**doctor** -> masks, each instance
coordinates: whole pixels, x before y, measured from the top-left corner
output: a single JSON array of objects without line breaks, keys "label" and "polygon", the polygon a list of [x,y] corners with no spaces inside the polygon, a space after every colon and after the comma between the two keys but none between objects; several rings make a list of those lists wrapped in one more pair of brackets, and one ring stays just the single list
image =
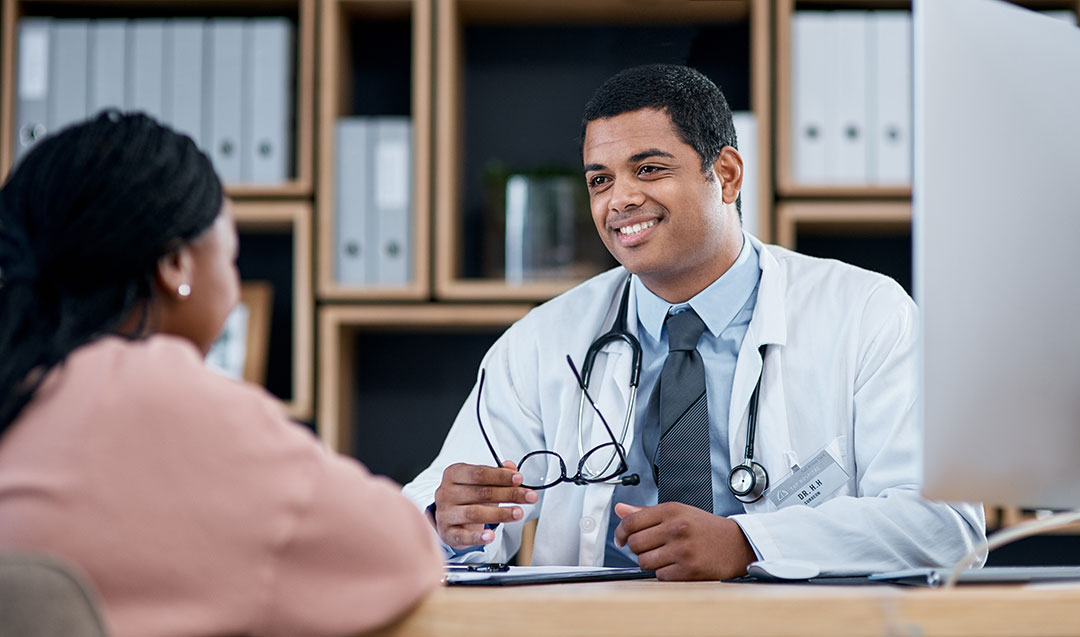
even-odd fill
[{"label": "doctor", "polygon": [[[623,267],[601,274],[534,310],[507,330],[484,357],[480,376],[433,463],[404,490],[428,514],[449,558],[461,561],[506,561],[519,549],[522,523],[538,517],[533,564],[641,566],[665,580],[741,577],[754,559],[797,558],[812,561],[826,574],[854,574],[951,563],[985,536],[981,506],[929,502],[919,496],[921,441],[915,410],[917,309],[901,287],[889,278],[834,261],[811,258],[762,243],[742,230],[738,196],[744,173],[729,108],[720,90],[703,75],[687,67],[656,65],[625,70],[603,84],[586,107],[583,123],[584,172],[598,235]],[[591,408],[566,360],[568,354],[584,373],[597,409]],[[585,360],[591,344],[614,329],[627,335],[600,341],[590,366]]]}]

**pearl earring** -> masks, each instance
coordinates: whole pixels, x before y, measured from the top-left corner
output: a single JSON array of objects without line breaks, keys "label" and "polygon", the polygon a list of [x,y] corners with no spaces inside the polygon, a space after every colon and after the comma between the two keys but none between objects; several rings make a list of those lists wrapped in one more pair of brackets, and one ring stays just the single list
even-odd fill
[{"label": "pearl earring", "polygon": [[191,287],[186,283],[182,283],[177,287],[177,292],[180,297],[186,297],[190,296],[191,292]]}]

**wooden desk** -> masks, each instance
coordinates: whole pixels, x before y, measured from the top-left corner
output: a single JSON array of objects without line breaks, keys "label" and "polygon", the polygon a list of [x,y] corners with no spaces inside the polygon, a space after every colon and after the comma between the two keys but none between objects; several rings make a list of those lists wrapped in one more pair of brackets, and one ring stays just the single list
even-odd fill
[{"label": "wooden desk", "polygon": [[379,635],[392,636],[437,636],[476,635],[539,636],[585,635],[592,637],[642,635],[736,635],[740,637],[767,635],[878,635],[901,636],[958,635],[1018,637],[1025,635],[1080,635],[1080,585],[1012,586],[969,586],[948,591],[887,586],[842,586],[712,583],[666,583],[648,580],[493,588],[444,588],[435,592],[411,614]]}]

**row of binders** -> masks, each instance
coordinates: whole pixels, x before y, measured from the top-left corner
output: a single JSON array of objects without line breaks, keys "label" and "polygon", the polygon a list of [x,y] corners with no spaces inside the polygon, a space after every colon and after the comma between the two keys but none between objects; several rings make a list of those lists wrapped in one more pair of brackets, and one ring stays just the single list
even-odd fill
[{"label": "row of binders", "polygon": [[[912,34],[911,13],[904,11],[796,11],[792,21],[792,179],[800,185],[910,185],[913,157]],[[1076,14],[1070,11],[1045,11],[1048,16],[1076,24]]]},{"label": "row of binders", "polygon": [[272,185],[287,181],[293,173],[292,148],[294,77],[294,26],[287,18],[69,19],[26,17],[19,21],[15,153],[17,159],[42,137],[111,107],[127,111],[142,111],[188,135],[209,155],[224,182]]},{"label": "row of binders", "polygon": [[335,124],[334,280],[339,284],[350,286],[398,286],[408,284],[412,279],[413,230],[412,225],[412,128],[410,118],[401,116],[357,117],[340,118]]},{"label": "row of binders", "polygon": [[805,185],[832,184],[855,185],[910,185],[912,172],[912,36],[911,13],[903,11],[797,11],[792,19],[792,113],[793,133],[792,174],[795,182]]}]

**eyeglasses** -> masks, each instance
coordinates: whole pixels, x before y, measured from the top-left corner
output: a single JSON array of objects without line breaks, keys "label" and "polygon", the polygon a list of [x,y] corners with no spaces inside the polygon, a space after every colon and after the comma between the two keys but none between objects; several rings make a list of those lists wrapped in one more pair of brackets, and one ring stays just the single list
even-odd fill
[{"label": "eyeglasses", "polygon": [[[568,476],[565,460],[557,453],[549,450],[539,450],[528,453],[517,464],[517,469],[524,478],[522,486],[534,490],[546,489],[565,482],[582,486],[592,483],[605,482],[613,479],[628,471],[628,466],[624,447],[616,439],[611,428],[590,395],[578,371],[568,355],[567,361],[581,389],[612,440],[596,446],[583,454],[577,466],[577,472],[572,476]],[[485,371],[481,369],[476,405],[477,419],[481,432],[497,466],[503,465],[484,427],[481,416],[481,397],[485,379]],[[548,479],[548,463],[557,461],[560,470],[558,476]],[[603,468],[598,471],[591,469],[589,460],[594,460],[596,464],[603,464]],[[622,478],[626,484],[637,484],[636,475],[632,481]],[[602,458],[607,454],[612,454],[605,459]],[[614,464],[618,457],[618,465]]]}]

